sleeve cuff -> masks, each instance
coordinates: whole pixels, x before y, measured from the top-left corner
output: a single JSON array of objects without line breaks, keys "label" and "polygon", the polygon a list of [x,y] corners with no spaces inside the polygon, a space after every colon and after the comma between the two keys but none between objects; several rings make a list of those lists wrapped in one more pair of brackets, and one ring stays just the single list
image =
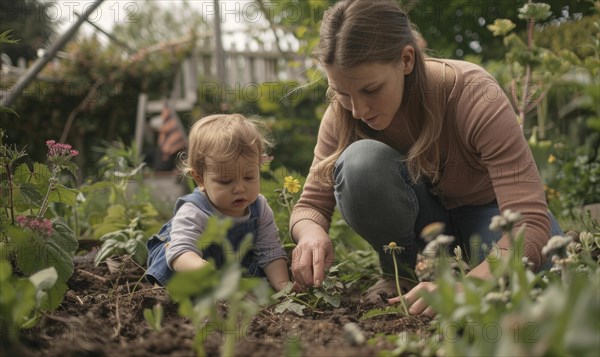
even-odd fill
[{"label": "sleeve cuff", "polygon": [[303,220],[309,220],[314,222],[323,228],[328,233],[330,226],[330,220],[325,217],[317,211],[308,209],[301,209],[299,210],[294,210],[292,215],[290,219],[289,230],[290,236],[296,241],[292,234],[293,227],[299,222]]}]

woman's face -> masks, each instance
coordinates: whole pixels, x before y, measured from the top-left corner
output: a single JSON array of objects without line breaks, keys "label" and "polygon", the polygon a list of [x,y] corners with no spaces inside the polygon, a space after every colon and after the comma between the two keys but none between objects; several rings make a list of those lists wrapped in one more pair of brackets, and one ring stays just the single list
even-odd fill
[{"label": "woman's face", "polygon": [[383,130],[388,127],[399,110],[402,102],[404,87],[404,77],[412,71],[414,63],[414,55],[408,63],[404,59],[396,63],[367,63],[348,68],[341,68],[335,65],[325,66],[330,88],[336,93],[336,98],[344,108],[352,112],[353,117],[364,122],[374,130]]}]

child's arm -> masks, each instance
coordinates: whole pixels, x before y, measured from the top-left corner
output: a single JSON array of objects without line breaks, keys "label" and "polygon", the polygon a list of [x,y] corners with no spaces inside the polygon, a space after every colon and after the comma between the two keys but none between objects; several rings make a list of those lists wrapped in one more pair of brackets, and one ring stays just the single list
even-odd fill
[{"label": "child's arm", "polygon": [[286,259],[282,258],[271,262],[263,269],[272,287],[278,291],[283,290],[287,285],[289,281],[289,277]]},{"label": "child's arm", "polygon": [[191,251],[187,251],[179,256],[172,262],[172,266],[175,271],[186,271],[195,270],[200,268],[209,262],[203,259],[196,253]]},{"label": "child's arm", "polygon": [[173,218],[171,230],[171,240],[166,247],[165,255],[170,268],[175,271],[183,271],[196,270],[207,263],[202,257],[201,251],[197,246],[198,238],[203,231],[208,218],[207,215],[193,204],[188,202],[183,205],[177,212]]}]

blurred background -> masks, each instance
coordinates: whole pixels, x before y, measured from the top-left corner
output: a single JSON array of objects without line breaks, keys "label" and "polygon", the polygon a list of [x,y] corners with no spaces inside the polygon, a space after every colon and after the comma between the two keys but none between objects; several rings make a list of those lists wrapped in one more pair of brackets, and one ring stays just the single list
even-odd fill
[{"label": "blurred background", "polygon": [[[107,169],[133,168],[145,161],[149,176],[175,178],[174,157],[184,148],[174,144],[167,153],[159,144],[161,133],[183,137],[193,122],[206,114],[236,112],[262,118],[272,130],[277,142],[270,168],[307,175],[320,119],[326,107],[326,79],[309,54],[318,40],[319,23],[325,9],[336,1],[331,0],[163,1],[67,1],[13,0],[0,2],[0,33],[7,31],[15,43],[1,43],[0,93],[4,104],[18,114],[0,112],[0,127],[5,130],[4,142],[26,148],[29,161],[45,161],[47,139],[71,143],[78,151],[79,183],[101,180]],[[450,1],[399,0],[420,32],[429,56],[460,59],[480,64],[495,76],[513,102],[516,120],[520,121],[544,180],[550,207],[561,220],[573,219],[576,208],[600,202],[598,150],[600,141],[599,0],[544,1],[550,7],[532,8],[530,14],[522,11],[527,1],[454,0]],[[82,16],[99,2],[94,11],[24,89],[14,87],[77,23]],[[177,131],[165,133],[166,121],[176,124]]]}]

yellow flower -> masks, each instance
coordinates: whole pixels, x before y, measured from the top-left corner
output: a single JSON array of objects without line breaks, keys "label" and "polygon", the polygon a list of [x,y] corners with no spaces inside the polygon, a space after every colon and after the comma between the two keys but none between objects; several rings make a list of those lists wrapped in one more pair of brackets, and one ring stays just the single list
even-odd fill
[{"label": "yellow flower", "polygon": [[298,179],[296,179],[291,176],[288,176],[284,178],[284,187],[287,191],[291,193],[295,193],[299,192],[300,188],[300,184]]},{"label": "yellow flower", "polygon": [[554,155],[550,154],[548,158],[548,163],[554,163],[556,161],[556,157]]}]

